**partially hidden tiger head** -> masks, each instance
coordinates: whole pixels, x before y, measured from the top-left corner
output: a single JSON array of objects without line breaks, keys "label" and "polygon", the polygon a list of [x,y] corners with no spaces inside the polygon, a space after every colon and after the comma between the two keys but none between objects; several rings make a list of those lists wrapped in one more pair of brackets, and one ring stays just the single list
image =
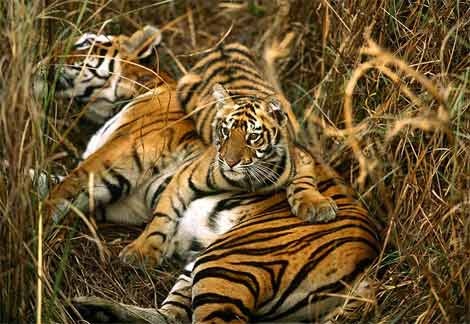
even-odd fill
[{"label": "partially hidden tiger head", "polygon": [[231,97],[225,88],[218,83],[213,88],[213,96],[216,102],[217,111],[213,123],[213,136],[217,151],[217,162],[225,177],[233,181],[245,183],[248,189],[254,190],[267,186],[276,185],[285,172],[287,160],[289,156],[289,143],[288,120],[286,115],[282,109],[280,101],[273,95],[266,98],[250,97]]},{"label": "partially hidden tiger head", "polygon": [[[131,98],[143,90],[151,88],[150,83],[159,81],[150,63],[155,55],[155,48],[161,41],[161,31],[153,26],[146,26],[130,36],[120,35],[115,36],[86,33],[78,37],[73,43],[70,50],[66,54],[65,45],[57,50],[58,55],[53,55],[46,65],[50,67],[48,75],[49,83],[55,82],[55,93],[58,98],[70,98],[81,104],[87,104],[85,114],[86,118],[99,124],[103,123],[110,117],[116,113],[119,108],[119,103]],[[43,78],[35,82],[35,93],[44,91],[46,84]]]}]

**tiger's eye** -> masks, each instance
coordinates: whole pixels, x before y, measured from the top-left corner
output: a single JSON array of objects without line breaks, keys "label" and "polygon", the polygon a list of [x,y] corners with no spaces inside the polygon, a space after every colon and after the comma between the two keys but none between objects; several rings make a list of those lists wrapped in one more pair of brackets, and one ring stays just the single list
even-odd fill
[{"label": "tiger's eye", "polygon": [[255,141],[260,138],[260,134],[256,133],[251,133],[248,137],[249,140],[254,141]]},{"label": "tiger's eye", "polygon": [[224,137],[228,136],[228,128],[223,126],[220,128],[220,131],[223,137],[224,135]]}]

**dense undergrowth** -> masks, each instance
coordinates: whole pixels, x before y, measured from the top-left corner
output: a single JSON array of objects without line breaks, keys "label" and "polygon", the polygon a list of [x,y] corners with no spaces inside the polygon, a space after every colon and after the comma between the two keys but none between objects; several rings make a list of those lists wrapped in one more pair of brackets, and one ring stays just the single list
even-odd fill
[{"label": "dense undergrowth", "polygon": [[[383,250],[377,269],[378,286],[377,303],[364,317],[364,321],[433,323],[470,321],[470,98],[470,6],[463,1],[354,1],[292,1],[283,27],[297,32],[296,42],[290,58],[283,63],[280,73],[283,87],[305,129],[306,139],[319,150],[356,189],[372,214],[383,223]],[[65,172],[75,163],[72,158],[82,150],[87,126],[85,122],[71,123],[77,117],[77,108],[47,98],[39,100],[33,98],[33,75],[41,59],[50,56],[57,43],[87,30],[130,34],[137,28],[149,23],[161,27],[166,50],[159,67],[178,76],[228,32],[227,40],[238,40],[260,53],[278,7],[275,1],[103,1],[29,1],[14,0],[1,2],[0,121],[0,322],[34,320],[39,309],[43,320],[71,321],[65,310],[68,297],[75,295],[97,295],[146,306],[157,305],[171,286],[172,278],[171,265],[151,272],[145,272],[121,265],[115,255],[139,230],[107,225],[100,228],[111,254],[109,261],[102,263],[97,256],[95,244],[86,238],[86,230],[74,234],[78,236],[57,258],[63,260],[58,267],[44,267],[48,278],[38,293],[37,267],[41,225],[41,201],[27,173],[30,168]]]}]

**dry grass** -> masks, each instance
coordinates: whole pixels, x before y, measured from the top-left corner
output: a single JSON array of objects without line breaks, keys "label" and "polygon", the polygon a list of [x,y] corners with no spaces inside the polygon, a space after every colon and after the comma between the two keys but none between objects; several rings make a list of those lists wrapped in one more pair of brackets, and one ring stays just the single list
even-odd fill
[{"label": "dry grass", "polygon": [[[308,1],[292,1],[291,9],[283,26],[295,31],[298,36],[291,58],[283,64],[282,85],[306,131],[306,139],[317,146],[328,160],[352,183],[369,209],[384,225],[384,248],[377,271],[379,281],[378,304],[364,319],[376,323],[403,322],[433,323],[470,321],[470,98],[470,7],[463,1]],[[106,32],[130,34],[136,27],[150,23],[163,28],[165,44],[173,53],[161,63],[161,68],[176,73],[187,68],[206,50],[226,36],[228,40],[237,40],[249,45],[259,53],[277,9],[273,1],[216,2],[212,1],[79,1],[1,1],[1,54],[0,159],[9,162],[0,164],[0,322],[34,320],[38,309],[38,298],[42,298],[42,321],[71,321],[65,313],[66,297],[79,294],[104,296],[129,303],[157,305],[170,287],[172,275],[160,269],[149,273],[123,266],[115,259],[118,252],[139,230],[109,225],[100,228],[110,254],[109,261],[102,263],[87,231],[72,233],[74,238],[57,257],[59,264],[47,263],[44,269],[48,278],[37,294],[37,264],[41,203],[26,173],[29,168],[59,170],[73,165],[71,146],[80,152],[85,141],[75,139],[87,126],[82,122],[69,133],[67,146],[60,139],[67,131],[74,111],[47,98],[41,103],[32,98],[32,76],[38,61],[49,54],[58,40],[63,40],[80,30],[99,30],[103,25]]]}]

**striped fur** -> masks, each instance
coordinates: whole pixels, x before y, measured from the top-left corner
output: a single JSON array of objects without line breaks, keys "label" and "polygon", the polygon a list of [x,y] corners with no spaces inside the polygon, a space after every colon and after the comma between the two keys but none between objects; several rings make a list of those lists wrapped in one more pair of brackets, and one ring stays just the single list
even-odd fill
[{"label": "striped fur", "polygon": [[[153,207],[177,167],[197,154],[202,150],[203,145],[194,130],[192,121],[182,119],[185,115],[176,102],[175,82],[163,73],[159,75],[145,67],[136,65],[151,54],[154,45],[160,41],[160,32],[155,28],[148,26],[128,37],[123,35],[115,36],[96,35],[88,33],[81,36],[75,43],[73,52],[67,58],[58,78],[58,96],[72,96],[87,104],[89,111],[104,118],[111,114],[115,114],[97,132],[89,142],[83,156],[83,161],[48,194],[47,201],[48,213],[57,223],[66,215],[72,205],[85,213],[95,212],[97,219],[122,223],[143,224],[150,218]],[[150,91],[136,97],[116,114],[120,100],[132,97],[138,93],[137,86],[146,88],[152,87]],[[103,119],[95,119],[97,123]]]},{"label": "striped fur", "polygon": [[221,46],[198,62],[189,73],[178,82],[179,101],[187,113],[192,114],[198,131],[206,144],[215,144],[217,148],[217,159],[225,172],[224,177],[241,178],[248,178],[249,188],[258,190],[262,188],[266,191],[286,187],[293,212],[303,219],[313,221],[326,221],[334,217],[336,207],[332,201],[319,194],[315,187],[316,173],[310,154],[294,142],[296,122],[292,114],[287,118],[286,113],[290,113],[290,105],[278,88],[274,63],[265,55],[264,66],[265,78],[257,66],[252,53],[243,45],[236,43]]},{"label": "striped fur", "polygon": [[[101,141],[89,146],[84,161],[53,189],[48,198],[49,212],[57,223],[68,211],[71,203],[85,213],[96,212],[97,219],[124,223],[141,224],[148,221],[153,207],[178,165],[190,160],[202,150],[203,145],[195,132],[191,121],[183,118],[184,114],[176,103],[174,84],[165,84],[148,93],[136,98],[117,115],[102,127],[95,137]],[[91,205],[94,209],[90,210]]]}]

